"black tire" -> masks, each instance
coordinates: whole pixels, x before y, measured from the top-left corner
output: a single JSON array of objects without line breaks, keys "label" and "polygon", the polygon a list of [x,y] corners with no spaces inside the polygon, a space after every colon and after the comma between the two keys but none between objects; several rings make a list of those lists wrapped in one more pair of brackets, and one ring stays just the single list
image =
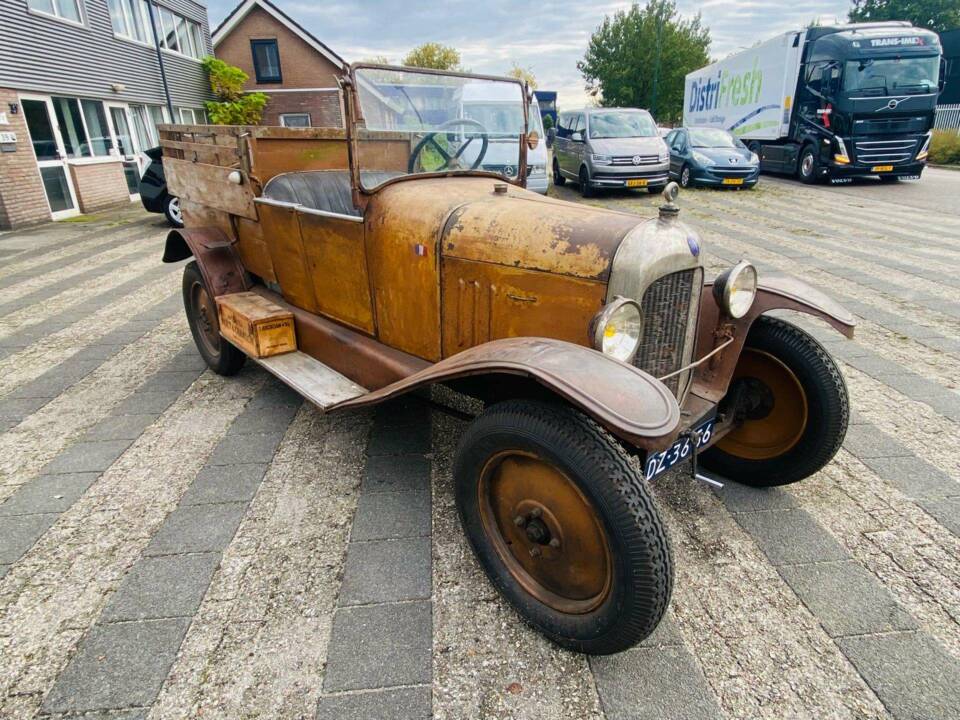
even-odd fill
[{"label": "black tire", "polygon": [[[707,468],[733,481],[756,487],[780,486],[803,480],[823,468],[836,454],[843,442],[849,421],[849,405],[847,389],[842,375],[827,351],[813,338],[792,324],[767,316],[760,316],[749,331],[744,350],[752,349],[772,356],[789,369],[802,389],[807,405],[806,421],[794,445],[780,455],[763,459],[750,459],[730,453],[724,447],[725,437],[701,456],[702,464]],[[763,422],[759,419],[745,422]]]},{"label": "black tire", "polygon": [[553,163],[553,182],[555,186],[562,186],[566,184],[566,179],[560,172],[558,160],[554,156]]},{"label": "black tire", "polygon": [[810,144],[806,144],[802,150],[798,160],[797,173],[800,180],[806,184],[817,184],[819,181],[819,171],[820,165],[819,154],[816,148]]},{"label": "black tire", "polygon": [[179,197],[168,195],[164,198],[163,205],[163,212],[168,222],[172,227],[179,228],[184,228],[182,212]]},{"label": "black tire", "polygon": [[680,187],[684,188],[688,188],[692,183],[692,179],[690,170],[688,165],[684,164],[681,169],[678,180]]},{"label": "black tire", "polygon": [[[641,641],[657,627],[669,603],[673,582],[672,556],[667,532],[643,480],[620,445],[590,418],[567,406],[531,400],[512,400],[492,405],[470,425],[462,439],[455,458],[454,475],[458,508],[463,527],[481,565],[494,585],[531,626],[568,650],[593,654],[607,654],[622,651]],[[604,556],[606,586],[596,605],[573,612],[560,611],[523,587],[510,567],[508,545],[521,555],[533,551],[501,540],[513,529],[498,522],[494,531],[485,530],[484,515],[487,468],[498,458],[515,451],[519,455],[529,455],[561,475],[587,501],[596,532],[604,536],[609,553]],[[546,551],[536,562],[558,562],[563,570],[574,566],[567,556],[548,556]],[[586,532],[577,535],[578,542],[559,546],[573,554],[588,541]],[[546,504],[546,513],[561,515],[564,509]]]},{"label": "black tire", "polygon": [[582,197],[587,198],[594,197],[595,191],[589,182],[589,174],[586,166],[581,166],[578,177],[579,179],[579,189]]},{"label": "black tire", "polygon": [[195,261],[191,261],[184,268],[182,291],[185,310],[191,332],[198,350],[206,363],[217,374],[228,376],[236,374],[243,366],[247,358],[245,354],[219,335],[218,319],[212,295],[206,286],[201,273]]},{"label": "black tire", "polygon": [[760,143],[754,140],[755,141],[750,141],[747,145],[748,149],[759,157],[761,156],[762,147]]}]

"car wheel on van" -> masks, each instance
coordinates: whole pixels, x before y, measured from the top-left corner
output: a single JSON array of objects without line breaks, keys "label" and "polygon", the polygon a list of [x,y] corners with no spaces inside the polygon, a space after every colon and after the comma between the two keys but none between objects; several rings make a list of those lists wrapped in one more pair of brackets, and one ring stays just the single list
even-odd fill
[{"label": "car wheel on van", "polygon": [[558,186],[562,186],[566,183],[566,179],[561,173],[559,168],[559,164],[557,158],[553,158],[553,181],[554,185]]},{"label": "car wheel on van", "polygon": [[595,193],[589,182],[589,174],[586,166],[582,166],[579,175],[579,188],[582,197],[587,198],[593,197]]}]

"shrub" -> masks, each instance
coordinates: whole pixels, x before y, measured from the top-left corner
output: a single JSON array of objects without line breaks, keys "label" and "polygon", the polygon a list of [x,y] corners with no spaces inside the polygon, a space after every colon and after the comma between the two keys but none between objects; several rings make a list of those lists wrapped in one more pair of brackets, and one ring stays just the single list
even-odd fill
[{"label": "shrub", "polygon": [[936,164],[960,164],[960,134],[955,130],[934,130],[929,153],[929,162]]},{"label": "shrub", "polygon": [[551,115],[544,115],[542,119],[543,127],[545,131],[549,130],[554,127],[554,123],[553,119]]},{"label": "shrub", "polygon": [[203,59],[203,66],[207,73],[212,91],[218,97],[218,101],[207,101],[205,105],[212,123],[218,125],[244,125],[259,124],[263,111],[268,99],[264,93],[256,92],[245,93],[243,87],[249,77],[244,71],[221,60],[209,56]]}]

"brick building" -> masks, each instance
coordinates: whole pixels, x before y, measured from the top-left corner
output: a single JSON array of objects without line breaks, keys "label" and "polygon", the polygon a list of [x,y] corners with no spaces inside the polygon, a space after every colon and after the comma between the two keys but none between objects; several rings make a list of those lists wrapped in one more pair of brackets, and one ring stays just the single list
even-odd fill
[{"label": "brick building", "polygon": [[[19,227],[138,200],[138,181],[147,160],[142,152],[157,144],[156,124],[164,122],[205,122],[204,101],[212,97],[200,59],[212,51],[205,6],[193,0],[0,0],[0,179],[0,229]],[[159,66],[162,58],[166,84]]]},{"label": "brick building", "polygon": [[267,0],[243,0],[212,33],[216,57],[244,70],[249,77],[246,90],[264,92],[269,98],[261,124],[294,127],[343,127],[342,96],[336,81],[347,62]]}]

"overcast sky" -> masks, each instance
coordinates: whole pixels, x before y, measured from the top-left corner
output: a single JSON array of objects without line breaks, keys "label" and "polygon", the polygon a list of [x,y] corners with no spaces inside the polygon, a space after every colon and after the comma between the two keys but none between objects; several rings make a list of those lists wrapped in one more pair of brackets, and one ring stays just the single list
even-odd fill
[{"label": "overcast sky", "polygon": [[[612,0],[513,2],[506,0],[449,0],[445,2],[414,0],[313,0],[272,0],[276,5],[350,62],[383,54],[396,64],[410,48],[433,40],[459,49],[465,66],[475,72],[503,75],[514,61],[532,70],[541,89],[558,91],[561,108],[584,104],[584,84],[575,64],[582,58],[590,36],[605,16],[631,4]],[[850,0],[678,0],[678,8],[683,15],[693,15],[699,9],[712,37],[711,56],[718,58],[784,31],[799,28],[819,16],[845,18]],[[215,28],[239,0],[208,0],[211,28]]]}]

